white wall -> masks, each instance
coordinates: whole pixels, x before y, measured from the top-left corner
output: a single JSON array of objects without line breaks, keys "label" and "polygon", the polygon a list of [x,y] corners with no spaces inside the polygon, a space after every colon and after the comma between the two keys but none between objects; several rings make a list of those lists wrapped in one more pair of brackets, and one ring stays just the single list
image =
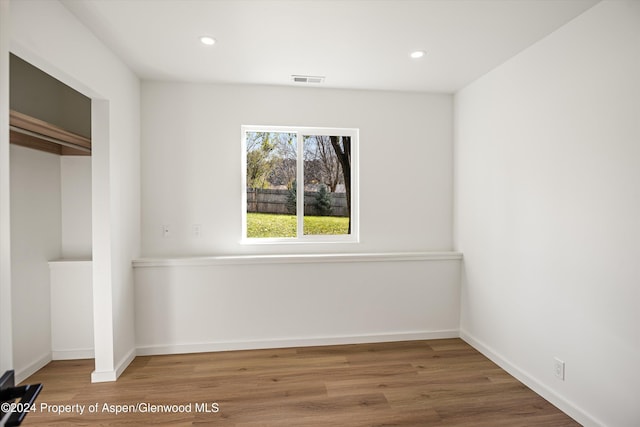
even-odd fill
[{"label": "white wall", "polygon": [[242,257],[233,259],[185,262],[180,265],[150,265],[136,267],[136,331],[139,354],[185,353],[189,352],[391,341],[453,337],[458,336],[460,263],[457,258],[411,259],[390,255],[384,259],[363,257],[348,262],[339,258],[309,257],[304,260],[289,258],[263,259]]},{"label": "white wall", "polygon": [[11,109],[57,126],[68,131],[87,137],[91,137],[91,110],[90,106],[91,100],[15,55],[10,58],[10,101]]},{"label": "white wall", "polygon": [[92,254],[92,234],[91,219],[92,215],[91,202],[92,198],[91,185],[91,157],[85,156],[60,156],[61,186],[62,257],[66,259],[90,259]]},{"label": "white wall", "polygon": [[64,260],[49,262],[51,297],[51,355],[53,360],[76,359],[94,358],[94,347],[92,279],[92,261]]},{"label": "white wall", "polygon": [[[142,86],[142,119],[143,255],[148,256],[175,256],[278,252],[325,252],[330,251],[363,252],[452,250],[452,96],[393,92],[355,91],[282,87],[144,82]],[[241,129],[242,125],[285,125],[360,128],[360,244],[342,246],[338,249],[331,245],[249,247],[241,245]],[[202,224],[202,237],[192,237],[192,224]],[[171,238],[162,238],[162,224],[171,225]]]},{"label": "white wall", "polygon": [[[452,247],[452,96],[393,92],[353,91],[282,87],[142,82],[142,166],[143,252],[146,257],[357,252],[363,253],[433,251],[449,251]],[[382,263],[330,261],[301,265],[285,257],[272,260],[275,265],[254,265],[251,258],[241,258],[232,265],[178,266],[170,262],[158,266],[136,268],[136,333],[140,353],[175,352],[423,338],[457,335],[459,308],[459,260],[399,261],[393,258]],[[243,124],[359,128],[360,244],[272,245],[246,246],[240,245],[242,193],[241,130]],[[202,225],[202,237],[192,237],[192,224]],[[163,238],[162,224],[171,226],[171,237]]]},{"label": "white wall", "polygon": [[[640,349],[640,271],[638,267],[640,232],[640,55],[640,3],[633,1],[603,1],[548,37],[456,94],[455,191],[455,222],[456,248],[464,253],[461,335],[585,425],[640,426],[638,396]],[[553,376],[553,357],[566,361],[566,381],[561,381]]]},{"label": "white wall", "polygon": [[92,377],[94,381],[114,380],[133,358],[135,350],[132,259],[139,255],[140,240],[139,141],[139,79],[58,1],[40,0],[11,1],[11,51],[76,90],[92,98],[92,231],[93,283],[96,367]]},{"label": "white wall", "polygon": [[60,163],[59,156],[18,146],[11,146],[11,254],[13,325],[13,355],[16,380],[20,381],[33,373],[51,360],[51,323],[49,275],[48,261],[59,258],[61,254],[61,204]]}]

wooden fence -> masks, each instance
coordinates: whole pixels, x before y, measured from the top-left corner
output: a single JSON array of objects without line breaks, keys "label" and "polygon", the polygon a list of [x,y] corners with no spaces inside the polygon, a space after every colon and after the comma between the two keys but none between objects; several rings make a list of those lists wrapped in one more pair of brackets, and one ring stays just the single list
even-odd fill
[{"label": "wooden fence", "polygon": [[[259,189],[247,188],[247,212],[283,214],[289,214],[287,207],[288,190]],[[346,193],[329,193],[332,209],[330,215],[335,216],[348,217]],[[316,200],[317,192],[305,191],[304,203],[305,203],[304,211],[306,215],[320,215],[316,206]]]}]

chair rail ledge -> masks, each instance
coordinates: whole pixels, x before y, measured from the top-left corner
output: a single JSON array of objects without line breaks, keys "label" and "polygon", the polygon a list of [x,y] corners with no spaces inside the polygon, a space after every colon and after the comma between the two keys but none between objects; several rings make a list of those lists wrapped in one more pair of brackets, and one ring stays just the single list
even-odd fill
[{"label": "chair rail ledge", "polygon": [[142,258],[133,260],[133,268],[156,267],[193,266],[239,265],[260,264],[280,264],[313,263],[362,262],[387,262],[410,261],[457,261],[462,260],[463,254],[459,252],[399,252],[395,253],[339,253],[317,254],[286,254],[252,255],[213,256],[195,257],[170,257]]}]

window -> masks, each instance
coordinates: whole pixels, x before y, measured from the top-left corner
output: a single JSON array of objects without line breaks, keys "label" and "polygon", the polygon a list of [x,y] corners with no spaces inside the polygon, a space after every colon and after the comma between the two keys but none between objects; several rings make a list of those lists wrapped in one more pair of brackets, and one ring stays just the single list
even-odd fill
[{"label": "window", "polygon": [[353,129],[242,126],[244,180],[243,217],[243,239],[252,242],[324,242],[357,241],[358,198],[357,163],[358,131]]}]

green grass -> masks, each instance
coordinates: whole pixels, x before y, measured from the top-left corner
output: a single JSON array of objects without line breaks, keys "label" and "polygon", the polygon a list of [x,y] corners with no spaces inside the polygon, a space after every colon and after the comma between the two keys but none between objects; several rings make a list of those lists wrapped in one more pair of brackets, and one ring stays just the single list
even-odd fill
[{"label": "green grass", "polygon": [[[296,231],[297,223],[295,215],[286,215],[255,213],[247,213],[247,237],[252,238],[279,238],[296,237]],[[349,218],[343,217],[311,216],[305,216],[304,221],[305,235],[343,235],[348,234]]]},{"label": "green grass", "polygon": [[348,234],[349,218],[345,217],[319,216],[304,216],[304,235],[344,235]]},{"label": "green grass", "polygon": [[247,238],[272,238],[295,237],[297,224],[295,215],[284,215],[255,213],[247,213]]}]

